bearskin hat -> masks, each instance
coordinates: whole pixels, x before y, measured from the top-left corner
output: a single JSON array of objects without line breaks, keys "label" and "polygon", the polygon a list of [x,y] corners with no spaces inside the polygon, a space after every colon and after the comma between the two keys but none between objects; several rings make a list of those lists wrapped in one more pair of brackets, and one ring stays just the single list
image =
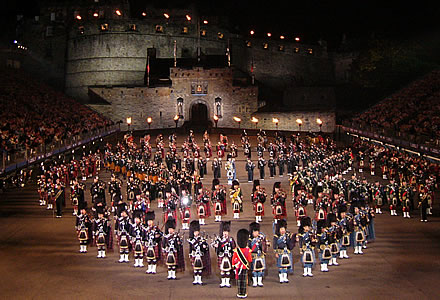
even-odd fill
[{"label": "bearskin hat", "polygon": [[136,218],[142,219],[142,212],[140,211],[134,211],[132,216],[133,220]]},{"label": "bearskin hat", "polygon": [[301,227],[311,226],[311,221],[310,217],[306,216],[306,217],[301,218]]},{"label": "bearskin hat", "polygon": [[175,229],[176,227],[176,221],[174,219],[170,218],[170,220],[169,218],[165,224],[165,234],[168,234],[169,232],[169,228],[171,228]]},{"label": "bearskin hat", "polygon": [[194,220],[190,222],[189,236],[190,238],[194,238],[194,232],[196,231],[200,231],[200,224],[198,220]]},{"label": "bearskin hat", "polygon": [[83,202],[82,203],[78,205],[78,209],[80,210],[84,209],[87,210],[87,204],[85,201]]},{"label": "bearskin hat", "polygon": [[145,219],[146,221],[150,220],[154,220],[155,219],[155,215],[154,211],[148,211],[145,216]]},{"label": "bearskin hat", "polygon": [[254,192],[255,191],[257,186],[260,186],[260,181],[256,179],[256,180],[253,181],[253,186],[252,191]]},{"label": "bearskin hat", "polygon": [[273,186],[273,194],[275,192],[275,188],[281,188],[281,182],[275,182]]},{"label": "bearskin hat", "polygon": [[287,221],[283,219],[279,220],[278,219],[276,226],[276,233],[274,234],[279,235],[280,233],[280,228],[281,228],[285,227],[283,228],[287,229]]},{"label": "bearskin hat", "polygon": [[238,247],[243,248],[244,248],[248,245],[249,235],[249,231],[246,229],[240,229],[237,233],[237,243]]},{"label": "bearskin hat", "polygon": [[339,214],[345,212],[347,212],[347,206],[345,205],[341,205],[340,207],[339,205],[338,212]]},{"label": "bearskin hat", "polygon": [[219,185],[220,183],[219,179],[216,178],[212,180],[212,190],[214,190],[216,185]]},{"label": "bearskin hat", "polygon": [[166,186],[165,184],[164,192],[167,193],[171,193],[171,186],[172,185],[168,184]]},{"label": "bearskin hat", "polygon": [[231,225],[231,221],[222,221],[219,226],[219,235],[222,236],[224,231],[226,231],[230,232],[231,228],[230,230]]},{"label": "bearskin hat", "polygon": [[235,180],[232,181],[232,186],[234,186],[239,185],[239,181],[235,179]]},{"label": "bearskin hat", "polygon": [[261,227],[259,223],[255,222],[251,222],[253,223],[250,223],[249,228],[250,233],[252,233],[254,231],[260,231],[260,227]]},{"label": "bearskin hat", "polygon": [[322,229],[326,227],[326,222],[327,224],[326,220],[319,220],[317,223],[317,232],[320,233],[321,233]]},{"label": "bearskin hat", "polygon": [[105,210],[103,206],[99,206],[97,207],[96,208],[96,215],[101,214],[105,214]]},{"label": "bearskin hat", "polygon": [[337,218],[335,214],[333,213],[329,213],[327,216],[327,221],[329,226],[332,222],[337,222]]}]

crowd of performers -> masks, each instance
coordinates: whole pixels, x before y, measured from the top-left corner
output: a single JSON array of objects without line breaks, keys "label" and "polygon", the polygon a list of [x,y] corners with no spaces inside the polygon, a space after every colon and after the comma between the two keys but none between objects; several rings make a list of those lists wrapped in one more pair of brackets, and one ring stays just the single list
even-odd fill
[{"label": "crowd of performers", "polygon": [[[263,286],[263,279],[267,271],[266,256],[271,245],[275,253],[280,283],[286,283],[293,268],[293,250],[298,242],[305,277],[311,276],[315,261],[319,260],[321,272],[329,272],[328,266],[338,266],[337,259],[348,259],[347,250],[352,248],[357,256],[363,254],[368,241],[374,240],[374,215],[382,213],[382,208],[388,206],[391,215],[397,215],[397,210],[401,210],[406,219],[412,209],[419,207],[424,222],[432,206],[437,180],[434,172],[426,172],[426,165],[424,161],[399,152],[388,152],[382,147],[361,142],[355,143],[352,148],[338,148],[331,139],[291,137],[289,143],[285,136],[277,136],[270,144],[262,130],[258,135],[257,153],[259,174],[258,179],[253,178],[254,164],[251,159],[251,145],[245,131],[242,135],[241,140],[246,160],[247,181],[253,183],[251,195],[243,195],[236,171],[237,146],[222,135],[216,147],[217,157],[213,157],[208,133],[203,136],[203,155],[191,132],[178,152],[175,134],[169,136],[169,151],[165,151],[164,138],[161,134],[156,139],[156,151],[152,150],[148,134],[136,145],[132,136],[126,136],[125,141],[114,145],[106,144],[104,151],[83,155],[82,159],[42,165],[43,173],[39,178],[40,204],[51,210],[56,202],[60,217],[62,203],[65,199],[64,188],[70,185],[70,196],[77,220],[76,224],[81,252],[87,252],[87,245],[97,245],[97,258],[106,258],[106,250],[113,248],[113,236],[115,234],[120,255],[119,263],[127,263],[132,252],[135,267],[144,267],[144,262],[148,263],[147,274],[155,274],[157,264],[164,262],[168,269],[168,280],[176,279],[176,272],[185,268],[183,246],[188,243],[190,260],[194,274],[194,285],[202,285],[202,276],[211,274],[210,247],[216,251],[221,278],[220,287],[231,287],[230,278],[234,276],[238,279],[239,295],[244,296],[246,292],[243,282],[249,273],[254,287]],[[229,235],[231,222],[222,221],[230,201],[233,219],[239,219],[246,201],[251,201],[256,220],[250,226],[245,247]],[[265,179],[265,161],[263,155],[266,150],[269,154],[268,166],[270,177],[289,175],[289,187],[283,189],[280,182],[276,181],[270,194],[259,183]],[[271,208],[273,226],[273,245],[260,229],[267,205]],[[371,183],[362,177],[368,159],[371,175],[375,175],[375,161],[382,167],[382,179]],[[200,230],[212,216],[220,225],[219,235],[212,237]],[[287,214],[295,213],[299,234],[287,232]],[[214,179],[210,188],[205,187],[202,180],[207,173],[210,159]],[[222,161],[224,161],[229,187],[220,184]],[[110,182],[104,183],[99,177],[100,168],[112,173]],[[93,182],[88,192],[83,181],[93,176]],[[91,210],[87,205],[84,193],[90,193],[92,201]],[[157,211],[161,214],[162,228],[156,220]],[[307,216],[307,206],[313,207],[313,215]],[[355,170],[350,180],[342,175]],[[189,231],[189,238],[185,240],[184,231]],[[192,215],[192,206],[197,215]],[[122,188],[126,180],[126,191]],[[239,256],[236,250],[242,248]],[[382,183],[386,177],[388,184]]]}]

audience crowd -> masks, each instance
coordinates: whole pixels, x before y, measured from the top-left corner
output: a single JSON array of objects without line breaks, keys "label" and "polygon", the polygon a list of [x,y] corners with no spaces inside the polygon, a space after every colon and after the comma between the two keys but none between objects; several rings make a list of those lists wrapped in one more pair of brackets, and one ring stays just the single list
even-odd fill
[{"label": "audience crowd", "polygon": [[356,116],[352,120],[354,124],[361,124],[373,127],[373,129],[383,129],[418,136],[425,136],[430,139],[438,139],[440,136],[440,70],[435,70],[420,79],[413,82],[411,84],[373,106],[366,111]]},{"label": "audience crowd", "polygon": [[79,134],[87,133],[111,124],[109,120],[84,105],[79,103],[60,92],[56,91],[44,84],[33,79],[28,75],[18,70],[0,70],[0,150],[9,153],[26,149],[32,152],[40,145],[61,141]]}]

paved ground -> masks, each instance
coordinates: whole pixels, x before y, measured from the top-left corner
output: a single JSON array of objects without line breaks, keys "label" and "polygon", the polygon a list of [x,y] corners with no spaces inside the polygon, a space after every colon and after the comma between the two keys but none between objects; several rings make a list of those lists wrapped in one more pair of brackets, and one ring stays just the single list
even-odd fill
[{"label": "paved ground", "polygon": [[[10,190],[0,196],[0,273],[4,275],[0,281],[0,299],[195,299],[235,299],[236,287],[229,289],[219,289],[218,269],[214,264],[214,255],[211,251],[214,273],[204,281],[207,285],[194,287],[192,283],[192,272],[187,262],[185,273],[178,273],[178,281],[168,281],[165,266],[158,267],[157,275],[146,275],[144,269],[132,268],[132,260],[130,265],[117,263],[118,257],[117,251],[109,253],[106,260],[96,259],[96,248],[90,248],[87,254],[77,253],[79,248],[74,229],[74,218],[69,209],[61,219],[52,218],[52,213],[39,206],[36,186],[30,185],[22,189]],[[249,297],[255,299],[315,299],[319,298],[362,299],[380,298],[419,299],[434,299],[440,296],[440,254],[440,222],[438,205],[428,223],[421,223],[415,210],[411,220],[400,217],[392,217],[388,214],[380,215],[375,219],[377,240],[370,243],[363,256],[355,256],[349,250],[350,260],[339,260],[340,266],[331,266],[329,273],[321,273],[316,265],[313,271],[314,278],[303,278],[298,248],[294,248],[295,272],[289,278],[290,284],[279,285],[273,254],[269,251],[268,263],[269,271],[264,288],[249,288]],[[235,237],[236,230],[245,227],[254,220],[249,198],[252,184],[245,182],[244,161],[240,160],[236,165],[246,201],[241,219],[232,221],[232,233]],[[285,177],[263,181],[263,185],[270,194],[274,180],[281,180],[285,189],[289,180]],[[292,232],[297,232],[291,202],[289,202],[288,218],[289,228]],[[262,227],[264,232],[272,236],[271,215],[267,214],[263,220]],[[211,234],[219,230],[212,217],[202,229]],[[211,170],[203,182],[210,187],[212,178]],[[109,178],[109,174],[103,173],[103,179]],[[231,219],[229,206],[229,216],[225,219]],[[227,184],[224,177],[222,183]]]}]

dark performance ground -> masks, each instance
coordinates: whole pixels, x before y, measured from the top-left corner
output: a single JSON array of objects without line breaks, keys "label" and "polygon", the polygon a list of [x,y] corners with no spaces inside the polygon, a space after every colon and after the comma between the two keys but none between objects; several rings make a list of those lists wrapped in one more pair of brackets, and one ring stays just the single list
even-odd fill
[{"label": "dark performance ground", "polygon": [[[29,185],[22,189],[12,189],[0,195],[0,272],[2,276],[0,283],[0,299],[236,299],[236,287],[219,289],[219,273],[212,247],[211,254],[213,274],[208,278],[203,278],[205,286],[192,286],[192,270],[186,258],[186,272],[177,274],[178,280],[168,282],[166,269],[163,265],[158,267],[158,273],[154,275],[145,274],[146,268],[134,268],[131,253],[129,264],[119,264],[117,247],[103,259],[96,259],[96,248],[88,247],[88,254],[80,254],[69,199],[62,219],[53,218],[53,213],[38,205],[38,193],[35,185]],[[400,299],[438,299],[440,294],[440,232],[439,206],[435,205],[434,216],[429,216],[429,223],[421,223],[417,210],[411,213],[412,219],[405,219],[400,215],[392,218],[387,211],[375,218],[376,242],[368,244],[363,256],[355,256],[351,248],[348,253],[351,259],[338,261],[340,266],[329,266],[330,272],[321,274],[318,262],[313,269],[314,278],[303,278],[298,247],[294,248],[295,272],[289,276],[290,283],[279,285],[273,250],[269,248],[267,261],[269,273],[264,282],[264,288],[248,287],[249,299],[379,299],[385,298]],[[239,220],[232,220],[232,234],[234,238],[238,229],[247,227],[254,219],[249,197],[253,185],[247,182],[241,148],[237,165],[238,177],[245,196],[244,212]],[[263,219],[262,230],[272,239],[272,219],[270,206],[266,204],[266,215]],[[288,176],[261,181],[269,196],[274,182],[280,180],[284,189],[288,190]],[[298,232],[291,203],[288,199],[288,230]],[[211,235],[218,232],[218,225],[212,216],[202,228]],[[203,181],[206,187],[211,187],[212,173],[209,162],[208,175]],[[102,172],[101,178],[107,182],[111,174]],[[154,202],[157,220],[163,220]],[[225,172],[223,168],[221,182],[226,185]],[[229,204],[227,220],[232,218]],[[189,252],[185,242],[185,258]],[[90,205],[90,195],[86,192],[87,198]],[[87,192],[90,185],[90,178],[87,183]],[[211,137],[215,143],[216,137]],[[235,142],[240,142],[237,136]]]}]

